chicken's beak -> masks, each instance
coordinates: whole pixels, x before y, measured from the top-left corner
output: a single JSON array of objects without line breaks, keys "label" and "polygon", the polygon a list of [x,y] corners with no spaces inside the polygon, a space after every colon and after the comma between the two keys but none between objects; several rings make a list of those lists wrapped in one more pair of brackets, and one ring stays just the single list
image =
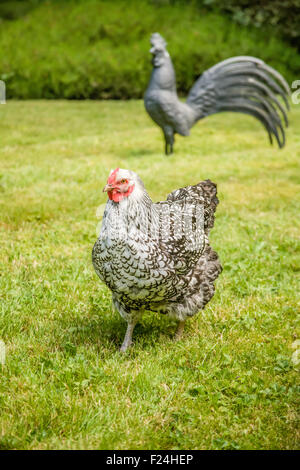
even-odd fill
[{"label": "chicken's beak", "polygon": [[113,189],[113,186],[110,184],[105,184],[107,185],[103,188],[103,192],[107,192]]}]

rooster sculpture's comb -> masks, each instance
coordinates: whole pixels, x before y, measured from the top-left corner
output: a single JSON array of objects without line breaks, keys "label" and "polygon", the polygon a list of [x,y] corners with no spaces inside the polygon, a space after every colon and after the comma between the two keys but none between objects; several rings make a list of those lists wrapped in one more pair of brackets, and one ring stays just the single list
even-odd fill
[{"label": "rooster sculpture's comb", "polygon": [[150,43],[151,41],[151,45],[157,48],[165,49],[167,44],[163,37],[158,33],[153,33],[151,36]]}]

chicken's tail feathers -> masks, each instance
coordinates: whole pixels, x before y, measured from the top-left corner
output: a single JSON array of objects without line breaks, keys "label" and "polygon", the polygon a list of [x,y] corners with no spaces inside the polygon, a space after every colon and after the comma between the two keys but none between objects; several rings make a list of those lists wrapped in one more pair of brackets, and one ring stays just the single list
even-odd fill
[{"label": "chicken's tail feathers", "polygon": [[193,201],[197,203],[203,204],[204,212],[204,229],[207,234],[212,227],[213,229],[214,221],[215,217],[214,216],[219,200],[217,196],[217,185],[211,181],[212,180],[207,179],[193,186],[189,186],[182,188],[176,190],[169,194],[167,198],[168,201],[173,201],[188,200]]},{"label": "chicken's tail feathers", "polygon": [[[289,110],[288,98],[290,94],[289,86],[280,73],[257,58],[248,56],[240,56],[225,60],[217,64],[203,73],[195,83],[188,94],[187,103],[196,111],[196,121],[212,114],[225,111],[237,112],[252,115],[262,123],[268,133],[271,145],[274,136],[280,148],[285,145],[285,136],[284,125],[288,126],[288,120],[286,110]],[[280,96],[284,103],[280,102],[276,95]]]},{"label": "chicken's tail feathers", "polygon": [[216,208],[219,203],[219,200],[217,196],[217,185],[209,179],[207,179],[198,184],[203,192],[204,202],[204,227],[208,233],[212,229],[214,224]]}]

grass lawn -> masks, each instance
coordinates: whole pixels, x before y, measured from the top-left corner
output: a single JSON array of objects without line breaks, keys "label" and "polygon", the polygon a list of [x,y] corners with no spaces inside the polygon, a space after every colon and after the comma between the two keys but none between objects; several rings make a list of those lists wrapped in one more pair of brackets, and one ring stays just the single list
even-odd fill
[{"label": "grass lawn", "polygon": [[[1,174],[0,179],[1,280],[0,338],[6,343],[6,363],[0,370],[0,449],[294,449],[300,447],[297,435],[297,324],[299,259],[296,240],[299,233],[300,104],[292,109],[286,147],[282,150],[270,147],[264,130],[253,118],[235,114],[219,114],[197,124],[189,138],[177,137],[174,156],[163,156],[163,141],[160,131],[145,114],[142,101],[116,102],[11,101],[0,107]],[[217,183],[220,202],[210,242],[221,258],[224,269],[216,284],[216,295],[204,311],[190,320],[182,340],[174,343],[175,322],[149,312],[135,329],[133,349],[122,357],[118,351],[126,326],[120,316],[112,311],[109,291],[96,276],[91,263],[91,250],[96,238],[96,209],[107,197],[102,191],[110,169],[118,166],[138,171],[154,201],[164,199],[171,190],[209,178]]]}]

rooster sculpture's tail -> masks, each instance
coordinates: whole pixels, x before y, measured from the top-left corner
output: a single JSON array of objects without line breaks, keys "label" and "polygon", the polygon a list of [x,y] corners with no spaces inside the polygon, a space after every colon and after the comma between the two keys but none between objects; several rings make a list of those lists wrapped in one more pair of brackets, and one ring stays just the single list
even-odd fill
[{"label": "rooster sculpture's tail", "polygon": [[[258,58],[247,56],[239,56],[222,61],[204,72],[195,83],[189,92],[186,103],[193,109],[196,115],[195,122],[209,115],[224,111],[239,112],[251,115],[258,119],[267,130],[272,145],[274,135],[280,148],[285,145],[284,122],[287,127],[288,121],[284,105],[289,109],[288,98],[290,92],[288,84],[278,72]],[[280,102],[276,95],[280,96],[284,102]]]}]

